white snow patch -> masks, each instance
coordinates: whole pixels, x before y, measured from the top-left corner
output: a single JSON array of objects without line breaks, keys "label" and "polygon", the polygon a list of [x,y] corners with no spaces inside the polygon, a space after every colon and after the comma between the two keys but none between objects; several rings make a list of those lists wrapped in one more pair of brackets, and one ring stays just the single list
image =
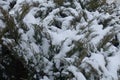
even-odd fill
[{"label": "white snow patch", "polygon": [[39,53],[40,51],[38,45],[37,45],[33,42],[30,44],[35,52],[35,53]]},{"label": "white snow patch", "polygon": [[115,56],[109,57],[107,59],[108,63],[107,67],[109,71],[109,72],[114,79],[114,80],[118,80],[117,72],[120,68],[120,56],[119,52],[120,54],[120,50]]},{"label": "white snow patch", "polygon": [[52,32],[50,32],[50,34],[53,40],[52,44],[54,45],[58,45],[61,44],[62,41],[69,38],[70,39],[80,39],[78,38],[80,37],[76,36],[77,32],[73,30],[66,30],[66,31]]},{"label": "white snow patch", "polygon": [[70,72],[72,72],[74,76],[75,76],[77,80],[86,80],[86,79],[82,73],[74,66],[72,66],[72,65],[67,68]]},{"label": "white snow patch", "polygon": [[34,13],[32,9],[24,18],[23,21],[27,24],[39,24],[38,19],[37,21],[33,15],[33,14]]}]

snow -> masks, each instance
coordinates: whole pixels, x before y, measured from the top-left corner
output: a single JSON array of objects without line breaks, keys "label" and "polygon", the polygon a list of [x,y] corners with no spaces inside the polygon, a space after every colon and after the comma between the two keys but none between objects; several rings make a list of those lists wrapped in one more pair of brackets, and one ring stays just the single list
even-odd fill
[{"label": "snow", "polygon": [[[105,36],[105,34],[109,34],[111,32],[109,31],[113,28],[109,27],[103,30],[102,27],[104,26],[100,25],[95,25],[95,23],[92,27],[94,32],[93,31],[93,35],[94,33],[98,35],[98,36],[92,39],[91,42],[95,44],[96,46],[97,42],[98,44],[100,40],[104,38],[103,37]],[[109,32],[109,33],[108,33],[108,32]]]},{"label": "snow", "polygon": [[39,79],[42,80],[51,80],[47,78],[49,77],[45,76],[44,75],[43,79]]},{"label": "snow", "polygon": [[[119,28],[120,24],[119,19],[120,15],[115,15],[118,13],[114,12],[114,13],[96,11],[90,12],[90,11],[86,9],[82,9],[81,4],[77,1],[79,0],[73,0],[73,3],[68,6],[67,7],[68,1],[64,3],[63,6],[57,7],[53,0],[17,0],[17,4],[8,12],[14,19],[17,26],[18,32],[20,34],[20,38],[18,42],[14,47],[14,45],[14,44],[9,47],[13,46],[13,50],[14,48],[18,49],[16,53],[25,59],[26,63],[27,63],[26,66],[30,64],[30,68],[32,65],[36,71],[36,72],[40,73],[39,77],[40,79],[38,80],[52,80],[57,79],[56,77],[62,76],[64,77],[63,71],[68,77],[70,71],[73,75],[71,80],[88,80],[87,77],[91,80],[95,80],[94,78],[96,75],[99,76],[99,80],[119,80],[118,70],[120,70],[120,47],[113,46],[115,45],[109,42],[115,37],[111,36],[113,37],[104,45],[106,46],[101,47],[101,50],[100,50],[96,48],[100,45],[99,43],[103,40],[106,35],[115,34],[118,36],[118,40],[120,43],[120,32],[119,34],[120,29]],[[21,21],[16,22],[16,11],[20,12],[22,5],[26,3],[23,1],[25,1],[31,5],[30,10],[25,16],[22,21],[25,25],[26,30],[25,31],[24,26],[19,25]],[[9,32],[3,32],[3,33],[2,37],[0,34],[0,53],[2,52],[2,46],[4,44],[9,46],[9,44],[13,44],[14,40],[12,31],[7,31]],[[0,11],[0,32],[2,33],[6,27],[6,25],[5,21],[1,19],[3,16]],[[1,6],[6,10],[8,11],[10,1],[0,1],[0,6]],[[83,56],[85,54],[83,51],[84,49],[91,56],[85,56],[81,59],[82,56],[78,56],[83,52]],[[38,7],[34,6],[33,8],[32,4],[33,2],[37,2],[39,5]],[[115,0],[107,0],[107,4],[112,4]],[[109,21],[106,26],[103,25],[104,21],[110,19],[110,23]],[[35,19],[35,14],[40,11],[41,11],[40,15],[36,18]],[[60,22],[59,28],[55,24],[55,20],[59,22]],[[116,1],[119,5],[120,4],[120,0],[116,0]],[[82,46],[79,42],[83,43],[83,45]],[[69,52],[71,56],[69,56],[68,52]],[[64,16],[60,15],[63,13]],[[4,41],[1,45],[2,40]],[[36,74],[34,77],[37,78]],[[87,74],[89,74],[90,73],[89,77]],[[65,3],[66,5],[65,7],[64,5]],[[12,33],[12,35],[8,34]],[[37,35],[34,33],[38,33]],[[39,39],[37,39],[38,37],[39,35]],[[103,23],[99,23],[102,22],[103,20]]]},{"label": "snow", "polygon": [[78,72],[77,68],[71,65],[70,67],[69,65],[68,69],[67,67],[68,71],[72,72],[74,76],[75,76],[77,80],[81,79],[82,80],[86,80],[86,79],[81,72]]},{"label": "snow", "polygon": [[30,11],[26,16],[25,16],[23,20],[27,25],[32,24],[39,24],[38,20],[36,20],[34,16],[33,17],[35,10],[33,9],[31,10]]},{"label": "snow", "polygon": [[108,0],[106,1],[109,5],[110,4],[116,1],[117,0]]},{"label": "snow", "polygon": [[8,10],[9,6],[9,3],[11,2],[7,1],[0,1],[0,7],[1,5],[3,9]]},{"label": "snow", "polygon": [[0,28],[5,28],[5,25],[1,19],[0,22]]},{"label": "snow", "polygon": [[106,1],[108,4],[117,3],[119,6],[120,4],[120,0],[108,0]]},{"label": "snow", "polygon": [[67,31],[62,31],[56,32],[58,33],[52,32],[51,34],[53,41],[52,45],[53,43],[53,45],[57,45],[61,43],[63,41],[68,38],[72,39],[77,36],[74,36],[78,33],[77,32],[73,30],[72,31],[70,30],[65,30]]},{"label": "snow", "polygon": [[33,51],[34,49],[36,53],[37,53],[41,52],[39,51],[39,47],[34,43],[29,44],[33,47]]},{"label": "snow", "polygon": [[120,53],[119,55],[120,52],[120,51],[115,54],[118,54],[112,57],[107,58],[108,63],[109,63],[107,67],[111,75],[114,79],[114,80],[118,80],[117,73],[117,72],[120,68],[120,61],[119,63],[120,59]]},{"label": "snow", "polygon": [[120,4],[120,0],[115,0],[116,2],[116,3]]},{"label": "snow", "polygon": [[66,40],[62,47],[60,52],[58,52],[60,53],[55,56],[55,59],[59,59],[66,56],[66,53],[71,50],[73,46],[69,46],[69,45],[71,41],[72,40]]},{"label": "snow", "polygon": [[71,24],[70,24],[73,19],[73,17],[71,16],[64,18],[64,20],[62,24],[62,28],[63,30],[67,30],[67,28],[71,26],[72,28]]},{"label": "snow", "polygon": [[48,51],[49,49],[49,44],[47,39],[43,39],[43,45],[42,46],[43,52],[47,57],[47,53],[50,51]]},{"label": "snow", "polygon": [[[113,76],[112,78],[111,75],[112,71],[111,73],[107,67],[106,69],[106,57],[105,57],[99,53],[100,54],[96,54],[92,53],[90,58],[85,58],[83,61],[83,63],[91,64],[91,66],[99,73],[97,74],[105,76],[108,78],[103,77],[102,76],[100,80],[112,80]],[[114,80],[117,80],[115,77]],[[112,65],[107,65],[110,66]],[[100,71],[98,70],[101,69]],[[108,60],[108,62],[109,62],[109,61]]]}]

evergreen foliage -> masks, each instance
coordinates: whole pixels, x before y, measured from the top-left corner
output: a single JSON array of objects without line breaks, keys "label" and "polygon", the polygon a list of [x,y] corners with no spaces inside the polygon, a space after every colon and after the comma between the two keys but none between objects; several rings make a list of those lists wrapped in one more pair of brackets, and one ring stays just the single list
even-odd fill
[{"label": "evergreen foliage", "polygon": [[[37,0],[32,0],[30,1],[24,0],[19,3],[20,0],[16,0],[16,3],[11,7],[7,9],[0,5],[0,79],[5,80],[120,80],[120,64],[118,60],[120,56],[119,41],[120,22],[119,20],[120,14],[118,5],[115,3],[108,4],[105,0]],[[111,65],[117,57],[117,61],[112,68]],[[9,2],[10,6],[13,2]],[[7,2],[3,0],[2,2]],[[116,69],[112,71],[113,68]],[[114,75],[111,73],[113,71]]]}]

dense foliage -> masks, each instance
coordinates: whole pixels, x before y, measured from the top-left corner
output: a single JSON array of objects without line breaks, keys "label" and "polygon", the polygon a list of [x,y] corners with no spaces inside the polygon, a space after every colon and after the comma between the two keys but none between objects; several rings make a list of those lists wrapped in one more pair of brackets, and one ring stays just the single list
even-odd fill
[{"label": "dense foliage", "polygon": [[120,80],[120,50],[119,44],[120,40],[120,12],[119,6],[114,2],[110,4],[104,0],[15,0],[2,0],[0,3],[0,79],[5,80]]}]

